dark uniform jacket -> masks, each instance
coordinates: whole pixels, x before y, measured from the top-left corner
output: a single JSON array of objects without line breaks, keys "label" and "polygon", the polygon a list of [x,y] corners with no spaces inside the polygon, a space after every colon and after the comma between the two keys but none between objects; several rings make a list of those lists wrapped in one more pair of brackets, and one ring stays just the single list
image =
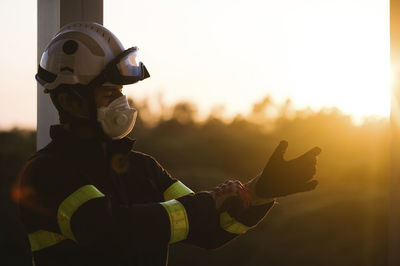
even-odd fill
[{"label": "dark uniform jacket", "polygon": [[[133,140],[126,138],[105,144],[97,140],[83,140],[76,138],[61,126],[52,126],[51,131],[52,142],[32,156],[22,170],[19,181],[19,202],[21,219],[29,234],[43,230],[61,235],[58,213],[61,203],[73,193],[83,187],[91,184],[105,196],[89,199],[73,212],[70,222],[70,227],[75,239],[65,239],[49,246],[32,252],[36,266],[49,265],[166,265],[171,234],[170,215],[160,203],[165,201],[163,193],[177,181],[168,174],[151,156],[132,150]],[[185,242],[209,249],[220,247],[238,235],[225,230],[220,227],[220,215],[216,209],[214,200],[208,192],[191,193],[177,199],[186,210],[189,228]],[[250,208],[235,217],[239,222],[247,226],[253,226],[262,219],[274,203]]]}]

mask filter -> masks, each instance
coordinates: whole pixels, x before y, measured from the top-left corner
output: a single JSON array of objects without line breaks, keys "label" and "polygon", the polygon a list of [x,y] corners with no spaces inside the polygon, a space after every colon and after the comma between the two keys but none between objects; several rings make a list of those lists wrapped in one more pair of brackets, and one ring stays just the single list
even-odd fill
[{"label": "mask filter", "polygon": [[124,137],[129,134],[132,130],[136,121],[137,113],[136,109],[130,107],[127,99],[125,95],[123,95],[111,102],[108,106],[99,108],[97,110],[97,119],[100,123],[103,130],[105,134],[113,139],[120,139]]}]

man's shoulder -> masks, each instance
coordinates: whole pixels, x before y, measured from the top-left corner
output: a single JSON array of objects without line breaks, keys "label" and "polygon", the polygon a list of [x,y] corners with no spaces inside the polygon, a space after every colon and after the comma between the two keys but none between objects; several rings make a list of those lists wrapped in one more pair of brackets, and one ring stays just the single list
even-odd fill
[{"label": "man's shoulder", "polygon": [[57,157],[56,157],[54,153],[46,149],[42,149],[36,152],[28,158],[25,164],[25,167],[32,167],[44,165],[51,165],[55,163]]},{"label": "man's shoulder", "polygon": [[158,171],[166,171],[156,158],[151,155],[138,151],[131,150],[131,154],[130,154],[134,165],[139,165],[142,167],[148,168],[151,169],[155,169]]},{"label": "man's shoulder", "polygon": [[155,158],[151,155],[139,151],[131,150],[130,153],[131,160],[132,160],[136,163],[144,164],[149,165],[159,165],[159,164]]},{"label": "man's shoulder", "polygon": [[131,151],[131,153],[133,164],[131,164],[131,169],[134,169],[134,171],[140,171],[148,178],[154,182],[155,186],[159,187],[159,191],[165,191],[171,184],[175,182],[175,180],[163,166],[151,155],[142,152],[136,151]]},{"label": "man's shoulder", "polygon": [[56,152],[51,148],[49,143],[49,145],[37,151],[26,160],[20,172],[19,176],[22,178],[26,178],[30,176],[46,176],[46,173],[50,173],[56,171],[57,167],[59,169],[60,159]]},{"label": "man's shoulder", "polygon": [[131,150],[130,152],[130,156],[133,156],[131,157],[137,159],[142,160],[155,160],[155,158],[153,156],[146,153],[134,150]]}]

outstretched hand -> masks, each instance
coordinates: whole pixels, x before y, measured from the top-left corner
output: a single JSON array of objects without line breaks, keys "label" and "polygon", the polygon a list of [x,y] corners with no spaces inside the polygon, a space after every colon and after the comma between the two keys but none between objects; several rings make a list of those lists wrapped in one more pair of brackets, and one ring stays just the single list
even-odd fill
[{"label": "outstretched hand", "polygon": [[288,141],[281,141],[270,158],[256,184],[255,185],[255,189],[256,195],[262,198],[274,198],[315,189],[318,183],[318,180],[311,180],[314,176],[316,172],[316,164],[317,160],[316,157],[320,154],[321,150],[319,147],[315,147],[302,155],[292,160],[284,161],[284,154],[288,146]]}]

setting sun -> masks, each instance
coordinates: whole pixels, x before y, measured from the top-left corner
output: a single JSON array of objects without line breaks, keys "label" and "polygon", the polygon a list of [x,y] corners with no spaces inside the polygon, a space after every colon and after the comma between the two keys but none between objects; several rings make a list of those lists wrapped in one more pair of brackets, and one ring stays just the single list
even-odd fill
[{"label": "setting sun", "polygon": [[[388,20],[380,20],[381,25],[363,15],[363,21],[351,24],[352,14],[340,19],[335,19],[335,10],[324,16],[318,16],[314,19],[315,23],[299,21],[296,32],[291,40],[294,48],[289,54],[290,66],[289,76],[293,79],[293,97],[303,104],[330,106],[336,106],[346,113],[352,114],[356,120],[369,115],[388,116],[390,109],[390,94],[389,83],[390,79],[389,38],[389,27],[384,27]],[[380,32],[376,29],[381,26]]]}]

